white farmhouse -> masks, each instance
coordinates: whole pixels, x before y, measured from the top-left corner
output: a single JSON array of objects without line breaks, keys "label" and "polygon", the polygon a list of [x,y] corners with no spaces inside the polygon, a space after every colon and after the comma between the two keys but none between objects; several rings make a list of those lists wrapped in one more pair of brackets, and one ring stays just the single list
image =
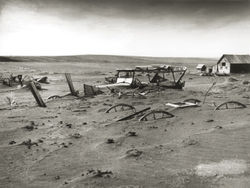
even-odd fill
[{"label": "white farmhouse", "polygon": [[216,65],[213,66],[213,73],[220,75],[228,75],[231,73],[250,73],[250,55],[232,55],[224,54],[219,60]]}]

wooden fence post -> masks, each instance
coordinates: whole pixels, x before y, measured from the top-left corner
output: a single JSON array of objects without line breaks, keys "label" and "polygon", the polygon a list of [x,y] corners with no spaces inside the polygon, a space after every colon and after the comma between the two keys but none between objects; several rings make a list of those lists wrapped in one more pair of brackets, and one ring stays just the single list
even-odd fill
[{"label": "wooden fence post", "polygon": [[71,77],[70,73],[65,73],[66,80],[68,84],[71,94],[75,96],[79,96],[78,95],[74,88]]},{"label": "wooden fence post", "polygon": [[30,89],[36,101],[40,107],[46,107],[46,105],[40,95],[34,83],[32,82],[30,82]]}]

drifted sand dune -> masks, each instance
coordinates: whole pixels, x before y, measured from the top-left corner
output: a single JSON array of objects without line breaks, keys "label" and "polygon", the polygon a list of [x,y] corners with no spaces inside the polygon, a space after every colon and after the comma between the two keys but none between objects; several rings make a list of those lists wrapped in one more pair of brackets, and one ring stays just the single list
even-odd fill
[{"label": "drifted sand dune", "polygon": [[[250,85],[242,83],[250,79],[250,75],[233,75],[229,77],[201,77],[195,73],[195,65],[199,62],[211,64],[217,61],[209,59],[176,59],[103,56],[86,56],[64,63],[61,59],[56,62],[50,62],[44,57],[40,57],[40,62],[28,62],[33,58],[29,57],[22,60],[12,57],[16,62],[0,62],[2,73],[12,72],[31,75],[35,77],[48,76],[51,83],[42,85],[46,90],[39,91],[46,103],[48,108],[41,108],[37,106],[29,90],[11,88],[1,85],[0,136],[0,187],[21,187],[25,188],[38,187],[188,187],[192,188],[209,187],[250,187],[249,175],[250,131],[249,123],[250,119],[249,101],[250,95]],[[84,83],[93,85],[102,84],[105,76],[112,76],[117,68],[133,67],[138,64],[144,65],[164,63],[177,63],[188,67],[188,72],[185,76],[186,86],[183,90],[172,90],[154,91],[147,94],[146,98],[128,96],[120,97],[111,95],[108,91],[92,98],[77,98],[72,96],[51,100],[46,99],[52,95],[63,95],[69,92],[63,73],[67,72],[71,73],[75,88],[82,92]],[[172,118],[141,122],[136,118],[131,120],[116,122],[116,120],[131,113],[131,111],[104,113],[111,105],[122,103],[133,105],[138,110],[148,107],[170,111],[176,116]],[[199,107],[174,110],[164,104],[170,102],[179,102],[189,98],[203,100],[204,94],[214,81],[217,82],[206,98],[206,102]],[[240,101],[248,108],[238,109],[214,110],[215,106],[227,101]],[[10,109],[5,100],[12,93],[18,105]]]}]

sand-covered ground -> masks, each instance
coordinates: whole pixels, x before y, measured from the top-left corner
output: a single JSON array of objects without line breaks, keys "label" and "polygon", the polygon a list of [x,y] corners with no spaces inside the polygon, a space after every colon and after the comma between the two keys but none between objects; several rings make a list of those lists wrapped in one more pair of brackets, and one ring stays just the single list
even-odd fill
[{"label": "sand-covered ground", "polygon": [[[195,67],[201,60],[181,59],[173,63],[188,66],[188,72],[183,79],[187,83],[183,90],[170,89],[150,92],[144,98],[140,96],[124,96],[120,98],[106,90],[103,94],[90,98],[80,98],[69,96],[53,100],[46,100],[50,95],[66,95],[69,91],[64,75],[65,71],[71,73],[75,88],[82,92],[84,83],[94,85],[103,84],[105,76],[110,76],[114,74],[116,68],[134,67],[135,64],[144,65],[156,63],[171,63],[172,59],[131,59],[127,63],[126,58],[117,60],[116,58],[104,61],[97,58],[82,62],[0,62],[1,73],[27,74],[35,77],[48,76],[50,84],[41,84],[46,89],[39,92],[46,102],[47,108],[38,107],[29,89],[20,89],[0,85],[0,120],[0,187],[6,188],[11,187],[25,188],[38,187],[80,187],[188,187],[192,188],[221,187],[250,187],[250,101],[250,85],[245,81],[250,81],[250,75],[245,74],[226,77],[203,77],[196,73]],[[111,106],[119,103],[124,103],[132,105],[138,110],[148,107],[170,111],[175,117],[164,119],[141,122],[136,118],[127,121],[115,122],[118,118],[126,116],[132,111],[109,113],[104,112]],[[192,98],[203,100],[205,93],[213,82],[217,83],[209,93],[204,104],[198,107],[173,110],[164,104],[170,102],[177,102]],[[238,101],[245,104],[248,108],[238,109],[214,110],[215,106],[230,100]],[[14,96],[17,105],[11,108],[7,105],[6,96]],[[211,64],[214,60],[202,60]]]}]

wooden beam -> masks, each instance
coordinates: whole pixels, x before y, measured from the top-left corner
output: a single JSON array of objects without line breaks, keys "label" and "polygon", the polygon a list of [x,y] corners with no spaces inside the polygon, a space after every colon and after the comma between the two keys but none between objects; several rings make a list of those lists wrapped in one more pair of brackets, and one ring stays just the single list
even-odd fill
[{"label": "wooden beam", "polygon": [[176,81],[174,73],[172,69],[171,70],[174,82],[175,84],[176,82]]},{"label": "wooden beam", "polygon": [[30,82],[29,86],[30,84],[30,89],[37,103],[40,107],[46,107],[46,105],[40,95],[34,83],[35,82]]},{"label": "wooden beam", "polygon": [[78,95],[74,88],[70,73],[65,73],[66,80],[68,84],[71,94],[75,96],[79,96]]}]

